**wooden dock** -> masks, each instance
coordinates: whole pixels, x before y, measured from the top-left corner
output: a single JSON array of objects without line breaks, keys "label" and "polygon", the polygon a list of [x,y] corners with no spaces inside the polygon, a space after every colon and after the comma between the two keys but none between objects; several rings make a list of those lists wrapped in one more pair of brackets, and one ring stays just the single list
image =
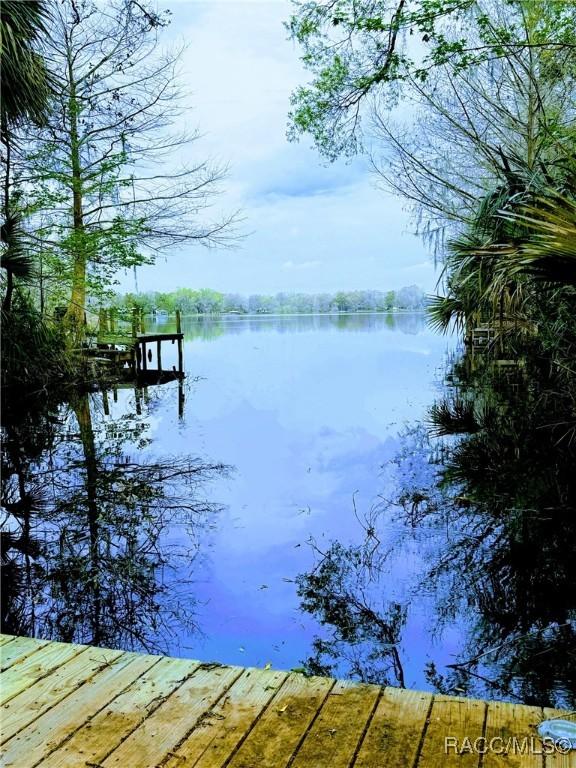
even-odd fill
[{"label": "wooden dock", "polygon": [[[576,768],[576,753],[544,755],[535,728],[542,719],[560,714],[540,708],[459,698],[360,684],[267,669],[251,669],[0,635],[1,768],[254,768],[453,768]],[[481,738],[498,748],[483,755],[466,747]]]},{"label": "wooden dock", "polygon": [[[166,333],[145,333],[143,315],[135,312],[133,316],[130,333],[126,327],[118,327],[113,310],[100,310],[98,331],[95,340],[95,346],[84,348],[82,352],[84,357],[100,363],[109,364],[118,369],[126,367],[137,376],[149,378],[154,374],[174,373],[179,376],[183,375],[183,347],[184,335],[182,331],[180,310],[176,310],[176,332]],[[171,370],[164,370],[162,360],[162,348],[164,342],[177,345],[177,368],[174,364]],[[151,351],[155,348],[155,354]]]}]

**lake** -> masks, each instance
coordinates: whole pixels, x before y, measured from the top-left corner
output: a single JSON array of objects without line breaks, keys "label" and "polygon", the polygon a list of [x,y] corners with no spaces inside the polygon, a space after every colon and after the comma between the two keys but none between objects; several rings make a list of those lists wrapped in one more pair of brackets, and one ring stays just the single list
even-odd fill
[{"label": "lake", "polygon": [[185,322],[185,363],[188,374],[199,378],[190,390],[184,419],[179,423],[173,402],[165,395],[154,434],[154,449],[163,452],[190,452],[231,465],[235,469],[227,481],[212,486],[211,498],[223,504],[194,593],[201,606],[197,619],[205,640],[182,639],[186,652],[229,663],[262,666],[269,662],[280,668],[299,667],[310,650],[311,622],[299,613],[293,580],[297,574],[310,568],[313,554],[306,542],[312,536],[320,543],[332,538],[347,539],[358,534],[353,505],[354,494],[357,508],[369,508],[383,491],[382,466],[399,450],[398,436],[406,424],[422,418],[432,399],[437,376],[447,350],[446,340],[428,332],[423,315],[365,315],[326,317],[264,317]]},{"label": "lake", "polygon": [[[29,487],[24,528],[7,524],[8,547],[19,553],[5,575],[4,631],[112,647],[140,649],[237,665],[307,670],[418,688],[473,693],[478,679],[505,698],[530,701],[533,693],[521,692],[528,673],[503,671],[501,659],[468,669],[476,650],[511,636],[480,583],[488,573],[495,584],[501,580],[499,538],[492,540],[494,524],[479,535],[478,518],[467,520],[470,494],[459,477],[449,500],[438,477],[447,443],[430,438],[430,408],[455,385],[447,373],[458,359],[456,340],[431,333],[422,314],[366,314],[319,316],[237,316],[183,319],[186,380],[140,389],[129,386],[64,398],[40,398],[33,407],[10,418],[7,427],[12,465],[3,498],[22,498],[22,488]],[[548,668],[539,701],[566,701],[565,687]],[[164,317],[146,331],[173,331],[173,321]],[[176,346],[162,350],[165,368],[176,363]],[[573,605],[568,598],[545,627]],[[529,623],[512,629],[521,638]],[[545,596],[534,610],[539,620]],[[561,651],[555,636],[548,642]]]}]

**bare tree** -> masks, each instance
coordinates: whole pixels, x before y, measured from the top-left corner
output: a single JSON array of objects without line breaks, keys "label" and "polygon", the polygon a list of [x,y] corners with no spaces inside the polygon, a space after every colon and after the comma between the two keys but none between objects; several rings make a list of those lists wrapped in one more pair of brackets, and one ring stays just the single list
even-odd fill
[{"label": "bare tree", "polygon": [[161,51],[157,35],[168,20],[142,1],[114,0],[103,5],[90,0],[64,0],[54,8],[54,20],[45,43],[45,54],[57,83],[47,126],[32,137],[19,184],[28,192],[32,212],[43,215],[44,224],[33,234],[58,267],[59,277],[70,287],[65,320],[77,337],[81,332],[88,289],[108,284],[116,269],[151,261],[160,249],[196,242],[207,246],[231,244],[235,238],[236,213],[211,220],[203,216],[217,194],[226,169],[204,159],[187,164],[181,158],[193,155],[198,131],[174,132],[183,111],[177,68],[181,50]]},{"label": "bare tree", "polygon": [[[406,85],[410,92],[412,120],[399,121],[376,101],[372,111],[373,144],[372,163],[382,185],[406,198],[415,216],[421,233],[441,240],[445,232],[459,232],[476,220],[480,202],[500,190],[508,197],[546,183],[561,185],[571,153],[570,146],[575,110],[576,75],[572,48],[537,44],[545,10],[530,13],[520,4],[514,13],[522,19],[525,40],[532,45],[506,51],[505,56],[479,62],[475,67],[457,71],[446,65],[423,82],[413,77]],[[511,10],[507,8],[490,17],[495,28],[502,29]]]}]

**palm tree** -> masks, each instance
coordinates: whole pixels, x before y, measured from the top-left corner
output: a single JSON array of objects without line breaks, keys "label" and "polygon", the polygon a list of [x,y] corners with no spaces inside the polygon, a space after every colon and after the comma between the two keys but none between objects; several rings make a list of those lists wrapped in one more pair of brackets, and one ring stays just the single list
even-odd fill
[{"label": "palm tree", "polygon": [[5,248],[0,258],[0,266],[6,270],[6,291],[2,306],[3,311],[10,311],[15,277],[23,279],[30,276],[31,260],[25,251],[24,238],[18,213],[11,210],[10,186],[12,140],[11,133],[13,128],[26,121],[42,125],[46,116],[50,87],[50,78],[44,60],[35,47],[46,30],[45,24],[48,18],[48,6],[46,0],[3,0],[0,7],[0,27],[1,45],[2,97],[0,111],[0,139],[5,149],[5,166],[3,188],[3,202],[4,222],[1,233],[1,238]]},{"label": "palm tree", "polygon": [[444,272],[446,288],[445,296],[433,297],[428,309],[431,326],[443,332],[453,325],[471,342],[473,328],[487,324],[494,328],[500,338],[509,325],[518,330],[531,328],[525,313],[530,292],[524,271],[505,268],[510,255],[515,252],[516,244],[526,238],[527,226],[518,212],[526,202],[534,199],[533,181],[523,179],[521,175],[510,170],[506,181],[480,201],[475,221],[464,234],[448,242]]}]

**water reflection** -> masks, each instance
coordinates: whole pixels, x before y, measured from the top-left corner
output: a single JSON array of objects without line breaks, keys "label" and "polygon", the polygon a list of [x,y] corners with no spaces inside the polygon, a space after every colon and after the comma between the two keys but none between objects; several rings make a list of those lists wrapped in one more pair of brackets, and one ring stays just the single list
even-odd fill
[{"label": "water reflection", "polygon": [[195,618],[194,595],[187,578],[206,532],[220,508],[203,497],[203,486],[227,469],[186,455],[155,457],[145,452],[150,446],[149,429],[154,395],[142,390],[137,415],[131,393],[123,389],[118,403],[118,393],[73,394],[68,400],[37,398],[27,401],[25,408],[13,404],[3,412],[4,448],[2,474],[2,504],[4,511],[2,538],[2,632],[116,648],[166,651],[170,637],[183,626],[193,634]]},{"label": "water reflection", "polygon": [[[317,638],[307,665],[311,671],[328,673],[344,664],[349,675],[369,681],[404,685],[402,659],[413,655],[415,637],[407,638],[404,632],[407,619],[422,626],[421,638],[434,636],[437,652],[431,651],[425,666],[428,682],[442,692],[490,697],[497,696],[532,704],[574,707],[576,703],[576,491],[573,404],[575,391],[573,381],[544,363],[543,357],[533,350],[514,360],[491,360],[466,352],[449,370],[447,395],[430,410],[430,423],[406,434],[404,452],[395,459],[399,484],[395,496],[381,501],[361,522],[364,534],[362,544],[333,543],[317,553],[316,568],[298,578],[302,609],[315,615],[328,630],[326,636]],[[459,638],[454,658],[434,658],[455,630]],[[395,575],[411,563],[401,594],[395,587]],[[386,535],[397,525],[395,538]]]},{"label": "water reflection", "polygon": [[[430,411],[431,378],[445,356],[446,342],[425,329],[423,315],[187,319],[186,323],[187,407],[183,419],[177,413],[183,382],[67,397],[45,395],[4,409],[2,626],[4,631],[125,648],[141,648],[248,666],[297,667],[306,656],[309,670],[411,687],[575,706],[574,490],[573,387],[571,378],[534,352],[486,366],[481,356],[459,355],[450,360],[442,396]],[[211,455],[238,469],[227,481],[223,465],[194,458]]]},{"label": "water reflection", "polygon": [[[223,335],[253,333],[270,333],[283,334],[324,331],[370,332],[384,328],[404,334],[415,335],[422,331],[426,323],[425,315],[421,312],[395,313],[339,313],[320,315],[269,315],[265,314],[249,316],[232,314],[216,316],[191,316],[182,318],[182,329],[188,342],[197,338],[207,341],[214,340]],[[174,332],[176,328],[175,319],[166,317],[159,322],[156,318],[153,324],[166,333]]]}]

